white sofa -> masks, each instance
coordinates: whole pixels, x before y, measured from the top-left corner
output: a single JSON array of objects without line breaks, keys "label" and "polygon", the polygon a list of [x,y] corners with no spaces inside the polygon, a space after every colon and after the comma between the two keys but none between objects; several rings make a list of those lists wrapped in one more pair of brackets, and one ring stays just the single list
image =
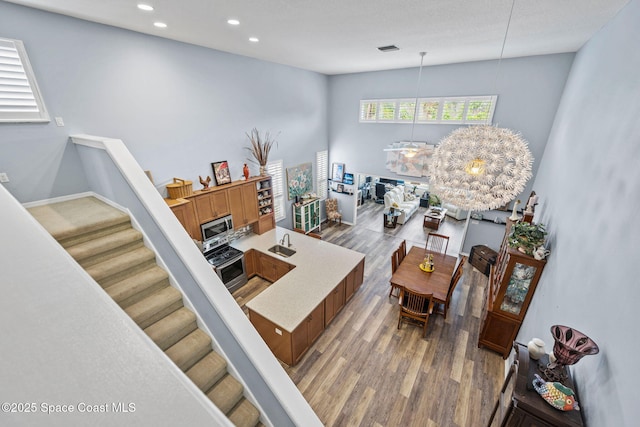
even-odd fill
[{"label": "white sofa", "polygon": [[385,193],[384,199],[385,209],[388,210],[392,207],[401,211],[401,214],[398,218],[397,223],[404,224],[417,210],[420,204],[419,197],[405,192],[404,190],[404,186],[397,186]]},{"label": "white sofa", "polygon": [[463,210],[459,207],[445,202],[445,203],[442,204],[442,207],[447,209],[446,215],[453,218],[457,220],[461,220],[466,219],[468,212],[465,210]]}]

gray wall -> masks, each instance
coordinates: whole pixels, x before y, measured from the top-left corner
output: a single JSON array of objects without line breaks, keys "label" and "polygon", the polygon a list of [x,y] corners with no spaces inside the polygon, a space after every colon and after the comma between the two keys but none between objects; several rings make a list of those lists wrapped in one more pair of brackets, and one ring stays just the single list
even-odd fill
[{"label": "gray wall", "polygon": [[[534,172],[542,155],[574,54],[560,54],[503,60],[499,67],[498,61],[488,61],[428,67],[424,67],[419,92],[420,97],[480,95],[499,94],[494,117],[495,124],[520,131],[528,142],[535,158]],[[329,142],[331,162],[344,162],[347,171],[408,180],[428,180],[396,175],[385,168],[386,153],[382,151],[389,143],[409,139],[411,135],[411,124],[386,124],[358,123],[359,103],[360,99],[397,98],[415,98],[419,68],[406,69],[331,76],[329,80]],[[460,125],[424,124],[415,124],[414,140],[436,143]],[[531,190],[524,190],[527,196]],[[419,63],[418,53],[415,61]]]},{"label": "gray wall", "polygon": [[526,342],[532,337],[541,337],[550,348],[553,342],[549,329],[551,325],[562,324],[573,327],[593,338],[600,347],[600,354],[585,357],[574,366],[583,410],[590,426],[637,426],[640,413],[636,398],[640,377],[636,359],[640,349],[636,328],[640,297],[637,266],[640,224],[638,220],[640,185],[640,79],[638,73],[640,66],[640,1],[632,0],[620,13],[582,48],[576,56],[535,183],[541,203],[536,212],[536,219],[548,224],[551,254],[519,336],[519,341]]},{"label": "gray wall", "polygon": [[[86,190],[85,178],[73,147],[69,146],[67,135],[81,133],[122,139],[144,169],[152,171],[156,184],[166,184],[173,176],[193,180],[195,189],[199,189],[198,176],[212,175],[210,162],[228,159],[233,179],[239,179],[248,153],[243,148],[249,144],[245,134],[253,128],[278,134],[279,145],[272,151],[271,159],[283,159],[285,167],[315,161],[315,152],[327,148],[327,77],[321,74],[154,37],[11,4],[0,2],[0,37],[23,40],[50,115],[63,117],[66,127],[60,128],[53,123],[0,125],[0,171],[8,173],[11,180],[5,187],[22,203]],[[252,174],[259,172],[254,165]]]}]

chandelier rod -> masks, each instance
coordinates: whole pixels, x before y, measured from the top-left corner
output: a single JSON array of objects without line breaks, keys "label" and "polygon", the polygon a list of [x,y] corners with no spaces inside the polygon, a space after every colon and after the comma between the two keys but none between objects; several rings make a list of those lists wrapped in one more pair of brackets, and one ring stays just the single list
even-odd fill
[{"label": "chandelier rod", "polygon": [[421,78],[423,66],[424,57],[426,54],[426,52],[419,52],[421,59],[417,84],[415,101],[414,112],[411,131],[411,135],[410,142],[413,143],[414,139],[414,132],[418,111],[418,101]]},{"label": "chandelier rod", "polygon": [[[500,75],[501,67],[501,63],[503,58],[504,52],[512,18],[516,0],[512,0],[512,4],[510,10],[509,16],[503,39],[497,67],[496,75],[494,79],[494,93],[497,93],[498,80]],[[487,119],[488,121],[488,116]],[[489,123],[484,123],[487,124]]]}]

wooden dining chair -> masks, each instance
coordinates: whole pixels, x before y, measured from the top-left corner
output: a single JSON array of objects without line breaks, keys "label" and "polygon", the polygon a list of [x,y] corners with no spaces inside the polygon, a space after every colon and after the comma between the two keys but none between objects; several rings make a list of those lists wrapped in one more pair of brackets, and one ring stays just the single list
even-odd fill
[{"label": "wooden dining chair", "polygon": [[[399,258],[399,250],[397,250],[392,253],[391,258],[392,275],[394,274],[397,269],[400,263]],[[398,296],[394,294],[395,289],[396,290],[400,290],[401,287],[393,284],[394,283],[390,283],[391,288],[389,293],[389,297],[394,296]]]},{"label": "wooden dining chair", "polygon": [[421,294],[410,290],[403,287],[400,291],[399,302],[400,307],[398,325],[399,330],[403,321],[411,321],[423,323],[423,337],[426,337],[427,325],[430,314],[432,314],[434,305],[432,294]]},{"label": "wooden dining chair", "polygon": [[399,250],[398,248],[399,259],[400,264],[406,255],[406,240],[403,240],[400,245]]},{"label": "wooden dining chair", "polygon": [[448,247],[449,240],[449,236],[444,235],[435,233],[429,233],[427,237],[427,241],[425,246],[425,250],[428,250],[434,252],[438,252],[446,254]]},{"label": "wooden dining chair", "polygon": [[447,293],[446,302],[442,306],[444,318],[446,319],[447,313],[449,308],[453,293],[463,273],[464,264],[468,261],[466,256],[462,256],[452,276],[449,288]]}]

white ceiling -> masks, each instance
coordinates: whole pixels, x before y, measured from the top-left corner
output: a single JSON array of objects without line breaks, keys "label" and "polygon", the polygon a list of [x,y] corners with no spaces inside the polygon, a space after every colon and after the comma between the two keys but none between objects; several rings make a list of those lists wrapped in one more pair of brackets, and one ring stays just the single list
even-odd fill
[{"label": "white ceiling", "polygon": [[[425,65],[455,63],[499,58],[513,0],[225,0],[8,0],[16,3],[110,25],[327,74],[338,74],[419,66],[419,52],[426,51]],[[515,0],[503,58],[577,51],[588,39],[611,19],[630,0]],[[139,1],[155,6],[154,12],[142,12],[135,7]],[[378,51],[377,46],[398,45],[399,51],[383,53]],[[152,25],[154,21],[164,21],[169,27],[160,30]],[[230,18],[237,18],[241,25],[231,26],[225,22]],[[248,42],[250,36],[259,37],[259,43]]]}]

